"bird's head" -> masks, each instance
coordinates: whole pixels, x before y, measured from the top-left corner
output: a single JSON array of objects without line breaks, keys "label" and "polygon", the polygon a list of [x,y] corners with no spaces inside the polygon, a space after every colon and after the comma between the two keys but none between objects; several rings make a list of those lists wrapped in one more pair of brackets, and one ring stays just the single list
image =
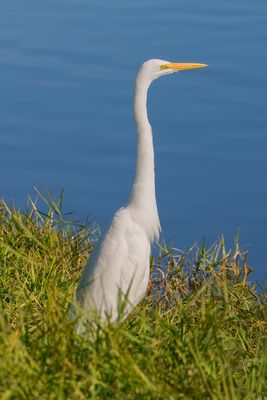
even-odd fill
[{"label": "bird's head", "polygon": [[170,74],[176,72],[193,69],[207,67],[207,64],[193,63],[174,63],[169,61],[157,59],[151,59],[143,63],[138,73],[151,82],[156,79],[164,75]]}]

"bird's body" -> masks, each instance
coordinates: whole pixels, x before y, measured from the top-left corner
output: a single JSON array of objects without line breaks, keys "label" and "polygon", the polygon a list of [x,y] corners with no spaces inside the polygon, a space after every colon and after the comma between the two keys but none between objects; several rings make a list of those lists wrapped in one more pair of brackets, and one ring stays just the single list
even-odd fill
[{"label": "bird's body", "polygon": [[151,243],[159,238],[160,226],[157,208],[155,191],[154,158],[152,130],[148,119],[146,106],[148,89],[152,81],[160,76],[180,70],[198,68],[205,66],[205,64],[170,63],[163,60],[149,60],[143,64],[137,75],[134,102],[134,112],[138,137],[136,174],[130,198],[128,204],[116,212],[106,233],[95,247],[83,272],[77,288],[76,298],[87,314],[95,310],[102,321],[108,320],[113,323],[127,316],[131,310],[141,299],[145,293],[149,278],[149,260]]},{"label": "bird's body", "polygon": [[77,294],[77,299],[82,305],[84,309],[96,309],[101,319],[109,318],[111,322],[117,321],[119,317],[120,309],[122,309],[120,318],[128,314],[132,306],[138,303],[141,299],[147,287],[149,276],[148,262],[150,253],[150,242],[143,230],[131,214],[130,206],[119,210],[114,217],[107,232],[97,244],[90,258],[79,283]]}]

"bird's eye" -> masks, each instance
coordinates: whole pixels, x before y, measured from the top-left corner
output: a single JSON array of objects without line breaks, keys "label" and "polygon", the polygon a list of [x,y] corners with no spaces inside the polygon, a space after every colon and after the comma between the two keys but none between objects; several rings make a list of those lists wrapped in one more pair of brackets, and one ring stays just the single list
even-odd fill
[{"label": "bird's eye", "polygon": [[160,70],[163,70],[168,69],[168,64],[165,64],[160,66]]}]

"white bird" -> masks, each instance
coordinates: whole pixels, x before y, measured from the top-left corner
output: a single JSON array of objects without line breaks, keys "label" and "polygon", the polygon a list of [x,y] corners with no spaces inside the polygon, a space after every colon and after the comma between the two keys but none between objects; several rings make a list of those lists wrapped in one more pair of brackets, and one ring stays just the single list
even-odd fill
[{"label": "white bird", "polygon": [[152,81],[164,75],[179,71],[205,67],[207,64],[187,63],[177,63],[156,59],[152,59],[145,62],[141,67],[137,75],[134,99],[134,114],[136,123],[138,139],[136,173],[129,200],[126,206],[116,212],[107,231],[96,245],[90,257],[79,281],[76,293],[76,299],[88,316],[95,311],[102,322],[107,321],[114,322],[124,319],[139,302],[145,294],[149,279],[149,260],[151,243],[159,239],[160,225],[157,207],[155,191],[154,157],[152,129],[148,119],[146,106],[148,89]]}]

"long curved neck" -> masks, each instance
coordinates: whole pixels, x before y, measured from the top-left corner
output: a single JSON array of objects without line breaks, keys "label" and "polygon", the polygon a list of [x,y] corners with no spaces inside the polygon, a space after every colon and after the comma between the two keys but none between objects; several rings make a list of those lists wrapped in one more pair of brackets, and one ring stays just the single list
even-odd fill
[{"label": "long curved neck", "polygon": [[141,75],[137,76],[134,100],[134,114],[136,123],[138,140],[137,147],[137,155],[136,174],[131,194],[130,205],[134,205],[134,208],[141,217],[144,225],[147,217],[148,221],[149,229],[153,231],[148,234],[152,236],[151,240],[158,237],[160,227],[156,201],[155,190],[154,154],[153,144],[152,129],[147,116],[147,92],[150,85],[150,82]]},{"label": "long curved neck", "polygon": [[144,205],[144,200],[151,202],[155,197],[155,185],[154,162],[154,155],[153,142],[152,129],[147,116],[147,93],[149,85],[145,80],[139,77],[136,82],[136,86],[134,100],[134,113],[136,124],[138,141],[137,146],[137,155],[136,174],[132,192],[133,198]]}]

